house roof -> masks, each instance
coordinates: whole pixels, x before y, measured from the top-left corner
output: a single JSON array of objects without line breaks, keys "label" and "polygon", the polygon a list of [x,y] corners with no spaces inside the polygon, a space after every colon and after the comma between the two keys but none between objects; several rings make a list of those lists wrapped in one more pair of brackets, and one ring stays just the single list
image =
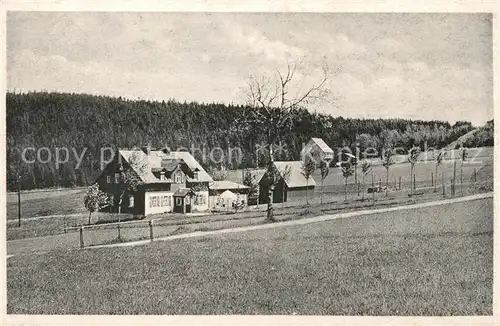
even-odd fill
[{"label": "house roof", "polygon": [[236,170],[228,170],[228,173],[226,179],[233,182],[242,184],[244,180],[243,179],[244,176],[246,172],[249,172],[254,178],[256,183],[259,183],[266,172],[266,170],[264,169],[238,169]]},{"label": "house roof", "polygon": [[315,143],[324,153],[333,154],[334,154],[334,151],[325,143],[323,139],[319,138],[311,138],[311,141]]},{"label": "house roof", "polygon": [[227,190],[225,191],[219,195],[220,197],[227,198],[235,199],[239,196],[238,195],[234,193],[229,190]]},{"label": "house roof", "polygon": [[173,196],[184,197],[189,193],[194,194],[194,192],[190,189],[184,188],[180,188],[182,189],[179,189],[175,192],[174,192]]},{"label": "house roof", "polygon": [[307,181],[302,172],[302,161],[278,161],[273,163],[282,175],[285,171],[287,166],[291,167],[290,168],[290,174],[289,178],[285,181],[288,187],[292,188],[297,187],[316,186],[316,183],[312,177],[312,175]]},{"label": "house roof", "polygon": [[240,189],[250,189],[247,186],[240,184],[227,180],[222,180],[224,181],[214,181],[213,184],[210,185],[210,189],[215,190],[221,190]]},{"label": "house roof", "polygon": [[168,154],[161,151],[151,151],[149,155],[139,150],[119,150],[119,154],[129,163],[131,158],[134,155],[145,163],[147,168],[141,173],[133,164],[132,167],[144,183],[158,183],[163,182],[167,183],[173,181],[169,180],[162,181],[152,173],[153,169],[159,169],[163,168],[162,163],[163,160],[171,162],[178,161],[183,161],[190,170],[198,169],[198,179],[193,179],[188,176],[188,181],[207,182],[213,182],[212,178],[194,158],[189,152],[169,152]]}]

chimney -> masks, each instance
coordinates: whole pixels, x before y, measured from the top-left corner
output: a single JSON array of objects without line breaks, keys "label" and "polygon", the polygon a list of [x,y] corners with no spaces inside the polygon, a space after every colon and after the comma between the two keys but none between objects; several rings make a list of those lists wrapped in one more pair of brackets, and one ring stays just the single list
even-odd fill
[{"label": "chimney", "polygon": [[167,145],[167,147],[162,148],[162,151],[163,153],[168,155],[169,153],[170,155],[170,149]]},{"label": "chimney", "polygon": [[142,148],[143,152],[147,155],[150,155],[151,151],[151,146],[149,145],[144,146]]}]

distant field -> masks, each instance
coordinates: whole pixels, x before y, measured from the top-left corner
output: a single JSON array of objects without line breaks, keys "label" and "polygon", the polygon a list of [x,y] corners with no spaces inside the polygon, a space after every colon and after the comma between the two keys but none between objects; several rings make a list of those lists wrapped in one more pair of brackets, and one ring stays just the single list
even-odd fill
[{"label": "distant field", "polygon": [[401,212],[393,212],[297,226],[155,243],[140,247],[99,249],[78,251],[55,251],[45,254],[29,256],[15,256],[7,260],[7,313],[12,314],[297,314],[340,315],[492,315],[493,251],[493,199],[485,199]]},{"label": "distant field", "polygon": [[[51,215],[68,214],[85,212],[85,209],[83,201],[85,190],[81,189],[63,189],[59,190],[38,192],[31,192],[21,193],[21,210],[22,218],[27,218],[35,216],[44,216]],[[17,194],[7,194],[7,219],[16,219],[18,216],[18,211]]]},{"label": "distant field", "polygon": [[[464,163],[462,170],[462,178],[464,183],[469,183],[473,181],[474,169],[476,172],[476,177],[478,178],[477,172],[485,165],[491,165],[493,161],[493,152],[489,150],[480,153],[485,156],[471,158]],[[418,186],[432,186],[432,179],[436,182],[435,170],[437,165],[432,161],[421,161],[416,163],[413,173],[415,174],[416,182]],[[399,178],[401,177],[402,188],[410,188],[410,163],[399,163],[391,166],[389,170],[389,182],[391,186],[399,183]],[[328,186],[339,186],[343,185],[345,181],[340,168],[331,168],[329,174],[323,182],[328,192]],[[453,170],[454,162],[450,160],[445,160],[438,170],[439,179],[437,181],[441,186],[442,178],[442,172],[444,172],[445,178],[445,184],[449,185],[450,181],[453,176]],[[381,182],[384,186],[386,182],[386,169],[380,165],[374,165],[372,169],[374,177],[375,183]],[[456,167],[457,165],[456,176],[458,185],[460,182],[460,173],[461,161],[457,160]],[[318,186],[321,186],[321,177],[319,171],[312,175]],[[366,184],[371,185],[372,179],[370,172],[365,178]],[[358,182],[362,184],[362,172],[358,168]],[[348,184],[352,184],[356,181],[353,175],[348,180]]]}]

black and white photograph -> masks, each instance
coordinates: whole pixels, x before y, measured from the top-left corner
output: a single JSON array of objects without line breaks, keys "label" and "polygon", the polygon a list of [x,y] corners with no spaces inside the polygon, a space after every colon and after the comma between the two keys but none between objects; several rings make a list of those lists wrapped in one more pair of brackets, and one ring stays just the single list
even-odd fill
[{"label": "black and white photograph", "polygon": [[456,12],[201,11],[119,10],[108,11],[62,10],[5,10],[5,102],[2,135],[5,139],[4,185],[6,316],[94,315],[369,316],[494,316],[494,286],[494,13],[486,11]]}]

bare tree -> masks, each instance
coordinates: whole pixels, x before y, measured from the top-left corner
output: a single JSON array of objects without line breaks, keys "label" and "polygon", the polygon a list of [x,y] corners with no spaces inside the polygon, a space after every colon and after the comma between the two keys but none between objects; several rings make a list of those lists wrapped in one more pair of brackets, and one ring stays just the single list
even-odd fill
[{"label": "bare tree", "polygon": [[363,173],[362,181],[363,183],[363,193],[362,198],[364,201],[365,195],[365,191],[366,186],[365,181],[366,176],[369,174],[372,169],[372,165],[369,161],[365,159],[366,160],[361,161],[360,165],[362,173]]},{"label": "bare tree", "polygon": [[258,190],[259,184],[257,183],[256,176],[249,171],[244,172],[243,185],[247,186],[249,189],[248,195],[249,199],[258,195]]},{"label": "bare tree", "polygon": [[462,195],[463,193],[463,166],[465,161],[468,156],[468,153],[467,148],[463,147],[462,147],[460,151],[461,164],[460,169],[460,189]]},{"label": "bare tree", "polygon": [[289,181],[291,173],[291,167],[287,165],[286,164],[284,171],[281,171],[281,177],[283,178],[282,197],[282,208],[284,208],[286,186]]},{"label": "bare tree", "polygon": [[309,179],[316,169],[316,164],[314,160],[306,157],[305,161],[302,162],[301,169],[301,173],[306,179],[306,205],[309,205],[308,198],[308,191]]},{"label": "bare tree", "polygon": [[120,175],[120,181],[121,185],[120,190],[118,206],[118,218],[120,223],[121,208],[125,194],[130,193],[136,192],[139,185],[143,184],[142,177],[147,172],[148,166],[141,156],[139,151],[134,151],[130,156],[128,160],[128,164],[125,168],[121,167],[119,175]]},{"label": "bare tree", "polygon": [[[277,69],[270,77],[264,77],[250,76],[247,82],[247,86],[245,92],[247,98],[248,104],[254,108],[249,123],[260,128],[266,139],[269,153],[268,172],[271,172],[274,160],[273,146],[281,137],[285,130],[291,130],[292,116],[296,110],[316,101],[325,101],[329,93],[327,83],[329,76],[329,70],[327,65],[323,65],[321,77],[314,83],[305,88],[301,87],[305,82],[306,76],[297,79],[298,74],[298,70],[301,65],[299,62],[292,63],[288,62],[285,74]],[[267,219],[273,220],[273,213],[272,198],[274,190],[274,185],[271,185],[268,192]]]},{"label": "bare tree", "polygon": [[320,196],[320,200],[321,206],[323,203],[323,199],[324,185],[324,181],[328,175],[329,173],[329,162],[326,161],[322,159],[321,161],[320,159],[319,167],[321,174],[321,187],[322,187]]},{"label": "bare tree", "polygon": [[393,155],[393,148],[391,147],[386,147],[383,151],[382,160],[382,164],[386,170],[386,189],[385,193],[387,197],[388,194],[389,172],[390,166],[394,164],[394,161],[392,157]]},{"label": "bare tree", "polygon": [[347,201],[347,188],[348,178],[352,175],[354,174],[354,170],[353,165],[352,165],[349,163],[343,163],[341,167],[342,174],[345,180],[345,201]]},{"label": "bare tree", "polygon": [[408,157],[408,161],[410,164],[410,185],[411,189],[410,193],[413,194],[415,186],[413,182],[412,183],[413,177],[413,175],[414,167],[418,159],[418,157],[420,154],[420,148],[415,146],[414,146],[410,149]]},{"label": "bare tree", "polygon": [[[274,163],[269,166],[267,171],[263,178],[263,180],[268,188],[272,188],[274,189],[281,179],[285,183],[291,174],[291,170],[290,166],[286,165],[283,171],[279,170]],[[270,221],[275,221],[273,214],[273,210],[271,210],[271,215],[269,215],[269,209],[268,211],[267,219]],[[273,198],[273,193],[271,193],[271,196],[268,196],[268,207],[270,202],[272,208]]]},{"label": "bare tree", "polygon": [[220,166],[222,167],[218,169],[219,168],[210,167],[209,169],[209,173],[214,181],[219,181],[226,180],[228,175],[228,171],[224,166]]},{"label": "bare tree", "polygon": [[438,172],[438,168],[441,164],[446,154],[446,152],[442,150],[438,152],[437,153],[435,156],[435,160],[436,164],[435,169],[436,177],[436,181],[434,184],[434,192],[437,192],[437,188]]}]

